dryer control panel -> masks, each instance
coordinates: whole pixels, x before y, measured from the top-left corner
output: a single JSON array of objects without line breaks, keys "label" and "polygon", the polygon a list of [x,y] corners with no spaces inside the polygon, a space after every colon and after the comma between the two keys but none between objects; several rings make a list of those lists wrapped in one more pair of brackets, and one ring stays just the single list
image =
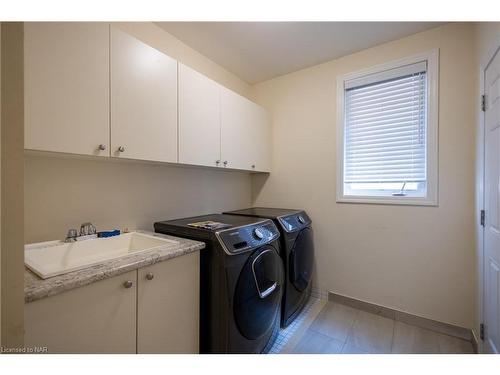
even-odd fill
[{"label": "dryer control panel", "polygon": [[224,250],[228,255],[233,255],[252,250],[265,245],[275,240],[279,237],[279,231],[271,220],[266,219],[261,222],[249,225],[223,230],[216,232],[216,235]]},{"label": "dryer control panel", "polygon": [[278,219],[283,228],[287,232],[294,232],[299,230],[311,224],[311,220],[307,214],[303,211],[291,215],[278,217]]}]

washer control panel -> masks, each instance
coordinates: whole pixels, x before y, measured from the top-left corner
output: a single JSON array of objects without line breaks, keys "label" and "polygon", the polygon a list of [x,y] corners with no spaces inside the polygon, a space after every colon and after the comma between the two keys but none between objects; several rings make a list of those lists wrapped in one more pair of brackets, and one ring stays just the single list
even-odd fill
[{"label": "washer control panel", "polygon": [[279,217],[278,219],[280,223],[286,232],[292,232],[300,230],[306,226],[310,225],[311,220],[306,213],[303,211],[299,213],[286,216]]},{"label": "washer control panel", "polygon": [[279,231],[271,220],[264,220],[263,222],[245,226],[223,230],[216,233],[217,237],[223,246],[226,252],[232,254],[237,254],[242,252],[249,251],[267,244],[275,240],[279,237]]}]

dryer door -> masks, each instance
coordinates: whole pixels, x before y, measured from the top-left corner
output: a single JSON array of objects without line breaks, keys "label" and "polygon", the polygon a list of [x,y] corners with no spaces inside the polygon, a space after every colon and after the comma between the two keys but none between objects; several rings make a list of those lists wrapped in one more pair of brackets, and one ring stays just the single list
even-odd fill
[{"label": "dryer door", "polygon": [[236,324],[241,334],[249,340],[259,339],[274,328],[274,324],[278,318],[282,294],[283,276],[283,268],[282,261],[277,251],[273,247],[267,246],[255,251],[249,258],[242,269],[235,289],[233,313]]},{"label": "dryer door", "polygon": [[289,256],[289,267],[290,281],[295,288],[300,292],[304,291],[310,283],[312,277],[314,254],[313,232],[311,228],[306,228],[299,232]]}]

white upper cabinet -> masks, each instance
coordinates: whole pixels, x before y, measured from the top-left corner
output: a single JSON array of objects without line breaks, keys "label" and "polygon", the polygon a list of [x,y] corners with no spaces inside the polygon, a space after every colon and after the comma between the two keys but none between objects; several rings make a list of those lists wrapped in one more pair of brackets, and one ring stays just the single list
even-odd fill
[{"label": "white upper cabinet", "polygon": [[223,166],[230,168],[259,171],[269,171],[270,145],[270,130],[268,116],[266,110],[245,98],[225,88],[221,88],[221,157],[223,162]]},{"label": "white upper cabinet", "polygon": [[255,104],[256,103],[251,103],[252,108],[250,112],[252,120],[250,125],[250,131],[251,135],[250,139],[251,144],[250,153],[251,169],[256,171],[265,172],[269,172],[271,167],[271,128],[269,115],[266,109]]},{"label": "white upper cabinet", "polygon": [[25,148],[29,149],[90,155],[109,156],[109,25],[104,23],[26,23],[24,44],[25,56]]},{"label": "white upper cabinet", "polygon": [[26,23],[25,28],[25,149],[155,161],[265,172],[270,171],[270,126],[269,117],[265,109],[215,82],[119,29],[106,23]]},{"label": "white upper cabinet", "polygon": [[245,99],[236,93],[225,88],[221,88],[221,153],[223,166],[230,168],[241,169],[250,169],[251,164],[249,152],[251,143],[251,130],[249,126],[251,120],[249,119],[250,111],[250,107]]},{"label": "white upper cabinet", "polygon": [[177,61],[131,36],[115,28],[111,27],[111,143],[111,155],[124,158],[169,162],[177,162]]},{"label": "white upper cabinet", "polygon": [[184,65],[179,63],[178,79],[179,83],[178,119],[179,123],[179,163],[196,165],[215,166],[221,165],[220,160],[221,145],[220,142],[220,86],[216,83],[203,75]]}]

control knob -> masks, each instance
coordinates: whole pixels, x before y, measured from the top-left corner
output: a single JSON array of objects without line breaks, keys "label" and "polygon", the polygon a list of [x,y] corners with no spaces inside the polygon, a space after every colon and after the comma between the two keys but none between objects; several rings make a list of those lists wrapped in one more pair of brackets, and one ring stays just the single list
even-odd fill
[{"label": "control knob", "polygon": [[262,240],[264,238],[264,234],[260,228],[255,228],[253,232],[254,236],[259,240]]},{"label": "control knob", "polygon": [[298,218],[299,223],[304,224],[305,222],[305,220],[303,216],[299,215]]}]

